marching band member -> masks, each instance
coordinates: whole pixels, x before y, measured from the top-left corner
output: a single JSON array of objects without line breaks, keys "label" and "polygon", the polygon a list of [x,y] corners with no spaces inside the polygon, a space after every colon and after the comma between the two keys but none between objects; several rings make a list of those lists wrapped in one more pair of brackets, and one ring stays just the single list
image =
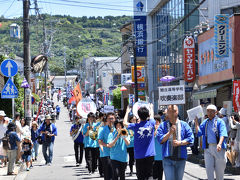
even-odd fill
[{"label": "marching band member", "polygon": [[226,126],[223,120],[219,118],[216,116],[217,112],[217,110],[216,106],[211,104],[207,106],[207,112],[208,118],[203,121],[200,126],[199,128],[199,126],[197,118],[195,120],[195,124],[196,132],[199,136],[203,136],[203,141],[204,157],[207,175],[208,179],[210,180],[214,180],[214,172],[215,170],[217,180],[223,180],[224,178],[224,171],[226,167],[225,154],[225,150],[227,149],[226,138],[228,137],[227,132]]},{"label": "marching band member", "polygon": [[125,180],[125,171],[127,164],[128,159],[127,156],[127,145],[129,145],[130,144],[128,134],[126,129],[124,129],[123,122],[123,121],[119,119],[114,122],[115,130],[111,133],[110,134],[108,138],[108,146],[110,149],[110,157],[112,165],[113,171],[113,180],[118,180],[118,177],[120,177],[120,180]]},{"label": "marching band member", "polygon": [[167,114],[168,120],[161,123],[157,133],[157,139],[162,145],[163,166],[165,177],[166,180],[182,180],[183,178],[187,155],[187,145],[193,143],[194,139],[192,131],[189,125],[185,122],[178,119],[178,107],[175,105],[169,105],[167,110]]},{"label": "marching band member", "polygon": [[83,155],[83,151],[84,147],[83,140],[84,138],[82,132],[82,128],[83,124],[82,126],[79,121],[81,118],[80,116],[76,116],[75,119],[75,124],[72,125],[70,131],[70,136],[73,136],[74,135],[73,139],[74,141],[74,147],[76,163],[76,166],[78,166],[82,163]]},{"label": "marching band member", "polygon": [[111,112],[106,114],[106,124],[99,134],[99,138],[98,140],[101,150],[103,153],[102,157],[101,158],[103,164],[104,172],[104,178],[105,180],[109,180],[112,179],[112,167],[110,157],[110,147],[109,149],[107,142],[108,144],[108,137],[111,132],[113,132],[114,128],[114,126],[113,126],[116,119],[115,114]]},{"label": "marching band member", "polygon": [[[128,128],[128,133],[130,137],[130,143],[127,147],[127,151],[129,155],[129,165],[130,171],[130,175],[131,177],[133,173],[134,157],[134,131],[129,129]],[[136,123],[136,117],[131,113],[128,118],[128,122],[131,123]]]},{"label": "marching band member", "polygon": [[153,108],[151,103],[150,108],[150,114],[149,111],[146,107],[141,107],[138,111],[138,115],[140,119],[140,123],[130,123],[130,125],[127,121],[128,119],[128,115],[130,111],[130,109],[128,106],[124,119],[124,123],[123,121],[124,126],[134,131],[134,154],[136,161],[137,178],[140,180],[148,179],[148,178],[152,177],[152,167],[154,159],[155,154],[154,139],[154,135],[155,121],[153,118]]},{"label": "marching band member", "polygon": [[155,139],[155,149],[156,155],[154,156],[153,171],[153,179],[162,180],[163,171],[162,158],[162,144],[159,143],[157,139],[157,132],[162,119],[160,115],[155,115],[154,118],[156,122],[155,127],[154,135]]},{"label": "marching band member", "polygon": [[90,137],[90,133],[93,129],[96,124],[96,118],[94,113],[90,112],[87,117],[87,121],[83,129],[84,140],[85,144],[84,143],[85,152],[85,156],[87,165],[89,172],[93,174],[97,168],[97,142],[91,138]]}]

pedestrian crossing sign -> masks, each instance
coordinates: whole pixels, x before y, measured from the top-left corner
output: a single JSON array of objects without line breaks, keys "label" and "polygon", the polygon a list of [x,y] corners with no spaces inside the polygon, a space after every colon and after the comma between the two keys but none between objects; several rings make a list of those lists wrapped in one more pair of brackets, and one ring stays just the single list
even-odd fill
[{"label": "pedestrian crossing sign", "polygon": [[15,85],[12,81],[11,78],[9,78],[3,89],[1,93],[1,98],[4,99],[8,99],[17,98],[18,96],[18,91]]}]

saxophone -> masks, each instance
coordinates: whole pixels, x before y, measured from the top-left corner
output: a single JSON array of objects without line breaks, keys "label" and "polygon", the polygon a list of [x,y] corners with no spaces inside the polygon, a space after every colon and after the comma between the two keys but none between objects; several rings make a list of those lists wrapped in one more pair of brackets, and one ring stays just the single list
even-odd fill
[{"label": "saxophone", "polygon": [[[96,140],[98,136],[98,131],[100,127],[101,123],[94,131],[93,128],[90,129],[89,132],[89,136],[92,140]],[[92,125],[90,126],[92,127]]]}]

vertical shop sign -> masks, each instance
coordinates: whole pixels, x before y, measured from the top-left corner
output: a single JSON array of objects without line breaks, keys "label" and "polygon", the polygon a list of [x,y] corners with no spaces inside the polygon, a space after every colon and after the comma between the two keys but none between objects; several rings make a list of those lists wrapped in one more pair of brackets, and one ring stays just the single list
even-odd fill
[{"label": "vertical shop sign", "polygon": [[240,110],[240,80],[234,80],[233,83],[233,104],[234,110],[235,112],[239,112]]}]

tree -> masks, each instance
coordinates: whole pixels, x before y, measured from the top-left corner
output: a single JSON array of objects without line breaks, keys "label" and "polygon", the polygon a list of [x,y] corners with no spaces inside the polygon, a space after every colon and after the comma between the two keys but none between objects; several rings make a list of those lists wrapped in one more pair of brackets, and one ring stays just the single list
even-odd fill
[{"label": "tree", "polygon": [[113,91],[113,102],[112,102],[114,107],[116,108],[114,109],[121,109],[121,94],[120,87],[119,87],[114,90]]}]

